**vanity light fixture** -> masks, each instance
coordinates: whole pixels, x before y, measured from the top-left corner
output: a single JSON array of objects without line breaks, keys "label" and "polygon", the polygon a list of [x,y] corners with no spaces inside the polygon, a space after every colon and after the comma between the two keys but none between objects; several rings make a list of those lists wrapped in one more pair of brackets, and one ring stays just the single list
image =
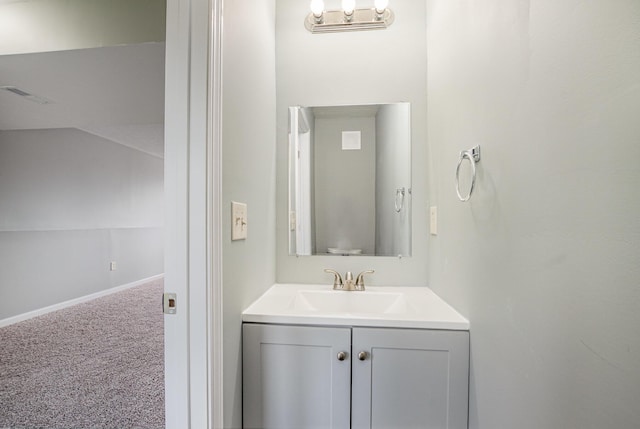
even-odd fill
[{"label": "vanity light fixture", "polygon": [[376,14],[376,19],[381,20],[384,18],[384,14],[387,9],[389,1],[387,0],[375,0],[374,5],[375,10]]},{"label": "vanity light fixture", "polygon": [[342,0],[342,10],[332,10],[328,11],[324,10],[324,4],[323,0],[311,0],[311,13],[305,18],[305,26],[311,33],[337,32],[363,30],[385,29],[393,23],[394,19],[394,14],[388,7],[389,0],[375,0],[374,7],[368,8],[356,9],[356,0]]},{"label": "vanity light fixture", "polygon": [[311,0],[310,6],[311,12],[310,16],[314,24],[323,24],[324,6],[324,0]]},{"label": "vanity light fixture", "polygon": [[350,22],[352,21],[355,8],[355,0],[342,0],[342,7],[344,14],[344,18],[345,22]]}]

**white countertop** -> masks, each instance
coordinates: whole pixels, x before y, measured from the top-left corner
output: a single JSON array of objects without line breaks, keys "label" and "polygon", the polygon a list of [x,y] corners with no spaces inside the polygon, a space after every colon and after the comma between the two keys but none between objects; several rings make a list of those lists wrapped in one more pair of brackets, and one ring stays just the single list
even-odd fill
[{"label": "white countertop", "polygon": [[287,284],[275,284],[244,311],[242,317],[244,322],[287,324],[387,327],[453,330],[469,330],[469,322],[455,310],[427,287],[395,287],[367,286],[365,291],[333,291],[331,285]]}]

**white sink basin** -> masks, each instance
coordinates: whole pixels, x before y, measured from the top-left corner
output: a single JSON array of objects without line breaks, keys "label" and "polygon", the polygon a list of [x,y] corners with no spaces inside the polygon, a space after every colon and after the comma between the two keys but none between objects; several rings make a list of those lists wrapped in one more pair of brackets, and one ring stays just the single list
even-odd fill
[{"label": "white sink basin", "polygon": [[410,311],[403,293],[378,292],[368,291],[349,291],[351,292],[327,290],[326,291],[312,290],[302,290],[297,292],[293,305],[295,309],[307,311],[324,313],[371,314],[381,313],[386,314],[401,314]]},{"label": "white sink basin", "polygon": [[242,317],[244,322],[294,324],[337,325],[416,328],[458,330],[469,330],[469,322],[427,287],[367,287],[365,291],[333,291],[330,285],[286,284],[276,284],[245,310]]}]

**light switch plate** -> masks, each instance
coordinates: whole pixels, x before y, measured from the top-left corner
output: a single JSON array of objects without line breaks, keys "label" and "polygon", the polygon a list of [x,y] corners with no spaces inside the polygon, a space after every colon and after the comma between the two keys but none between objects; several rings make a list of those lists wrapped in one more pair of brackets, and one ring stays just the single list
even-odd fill
[{"label": "light switch plate", "polygon": [[231,241],[239,240],[243,240],[247,238],[247,228],[248,224],[247,219],[247,205],[243,203],[235,202],[232,201],[231,234]]}]

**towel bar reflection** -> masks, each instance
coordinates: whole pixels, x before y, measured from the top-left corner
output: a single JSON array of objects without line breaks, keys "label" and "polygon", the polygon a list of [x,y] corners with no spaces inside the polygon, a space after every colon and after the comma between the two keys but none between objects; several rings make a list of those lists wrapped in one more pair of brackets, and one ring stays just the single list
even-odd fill
[{"label": "towel bar reflection", "polygon": [[[480,146],[478,145],[466,151],[460,152],[460,158],[457,166],[456,173],[456,189],[457,195],[460,201],[464,202],[468,201],[471,197],[475,186],[476,178],[476,163],[480,161]],[[465,159],[468,159],[471,165],[472,172],[472,176],[471,185],[468,194],[465,196],[462,195],[460,189],[460,183],[459,177],[460,169],[462,164]]]}]

